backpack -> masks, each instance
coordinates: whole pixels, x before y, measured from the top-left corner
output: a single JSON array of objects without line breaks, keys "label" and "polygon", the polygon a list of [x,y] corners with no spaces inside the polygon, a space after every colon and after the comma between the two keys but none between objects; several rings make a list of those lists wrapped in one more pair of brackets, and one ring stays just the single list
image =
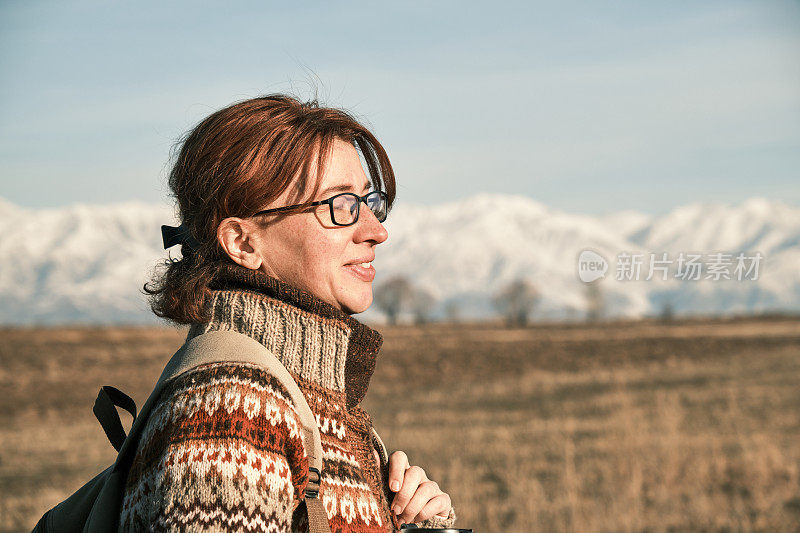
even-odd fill
[{"label": "backpack", "polygon": [[[331,533],[325,510],[318,496],[320,482],[322,475],[322,447],[316,420],[297,384],[283,365],[263,344],[241,333],[230,331],[211,331],[193,338],[185,343],[172,357],[164,369],[153,390],[137,416],[135,402],[116,388],[107,386],[101,388],[93,409],[107,436],[118,453],[115,462],[59,504],[46,512],[35,526],[33,533],[112,532],[117,530],[127,474],[135,455],[139,439],[148,417],[161,392],[171,380],[200,365],[217,362],[244,362],[258,365],[267,370],[279,380],[288,391],[299,414],[302,439],[309,461],[309,481],[303,492],[311,533]],[[125,435],[116,407],[123,408],[133,416],[134,420],[129,433]],[[384,462],[387,456],[385,447],[373,428],[372,439]]]}]

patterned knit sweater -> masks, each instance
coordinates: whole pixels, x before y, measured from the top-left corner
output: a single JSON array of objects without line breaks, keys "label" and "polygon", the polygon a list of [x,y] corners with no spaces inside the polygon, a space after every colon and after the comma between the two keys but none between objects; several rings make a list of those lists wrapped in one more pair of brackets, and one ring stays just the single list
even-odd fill
[{"label": "patterned knit sweater", "polygon": [[[197,367],[174,380],[162,393],[144,429],[127,479],[120,520],[120,531],[226,531],[261,532],[308,531],[308,521],[301,495],[308,477],[308,461],[298,429],[299,417],[289,395],[280,382],[262,368],[243,363],[217,363]],[[186,340],[211,330],[234,330],[256,339],[277,356],[296,380],[317,420],[323,447],[323,475],[319,493],[333,533],[398,531],[398,522],[388,507],[392,496],[386,481],[387,465],[376,462],[370,430],[371,418],[359,405],[366,393],[383,337],[376,331],[312,295],[259,272],[231,265],[215,281],[209,306],[211,321],[191,327]],[[430,527],[450,527],[456,518],[452,508],[447,519],[432,518],[419,525]]]}]

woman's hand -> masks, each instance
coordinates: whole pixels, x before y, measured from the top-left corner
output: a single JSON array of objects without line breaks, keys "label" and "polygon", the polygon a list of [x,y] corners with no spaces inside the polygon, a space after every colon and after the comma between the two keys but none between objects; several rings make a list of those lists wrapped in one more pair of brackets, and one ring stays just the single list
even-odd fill
[{"label": "woman's hand", "polygon": [[428,479],[423,469],[418,466],[410,466],[406,454],[401,451],[395,451],[389,458],[389,488],[396,493],[391,504],[392,510],[398,516],[401,523],[418,523],[434,516],[445,518],[448,516],[451,506],[451,498],[440,489],[437,483]]}]

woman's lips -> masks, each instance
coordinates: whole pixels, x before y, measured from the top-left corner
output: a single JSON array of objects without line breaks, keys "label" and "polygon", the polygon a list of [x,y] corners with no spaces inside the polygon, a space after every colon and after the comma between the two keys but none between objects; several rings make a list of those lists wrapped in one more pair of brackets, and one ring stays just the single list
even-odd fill
[{"label": "woman's lips", "polygon": [[363,267],[359,264],[349,264],[344,266],[350,273],[360,280],[367,282],[373,281],[375,276],[375,271],[374,267],[370,264],[367,268]]}]

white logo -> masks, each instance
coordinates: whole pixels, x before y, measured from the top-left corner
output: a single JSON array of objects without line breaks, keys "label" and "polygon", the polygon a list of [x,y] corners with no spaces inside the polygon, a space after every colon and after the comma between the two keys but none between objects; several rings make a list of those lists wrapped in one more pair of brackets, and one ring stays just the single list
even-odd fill
[{"label": "white logo", "polygon": [[605,258],[591,250],[583,250],[578,257],[578,274],[581,281],[589,283],[604,277],[609,268],[609,265]]}]

